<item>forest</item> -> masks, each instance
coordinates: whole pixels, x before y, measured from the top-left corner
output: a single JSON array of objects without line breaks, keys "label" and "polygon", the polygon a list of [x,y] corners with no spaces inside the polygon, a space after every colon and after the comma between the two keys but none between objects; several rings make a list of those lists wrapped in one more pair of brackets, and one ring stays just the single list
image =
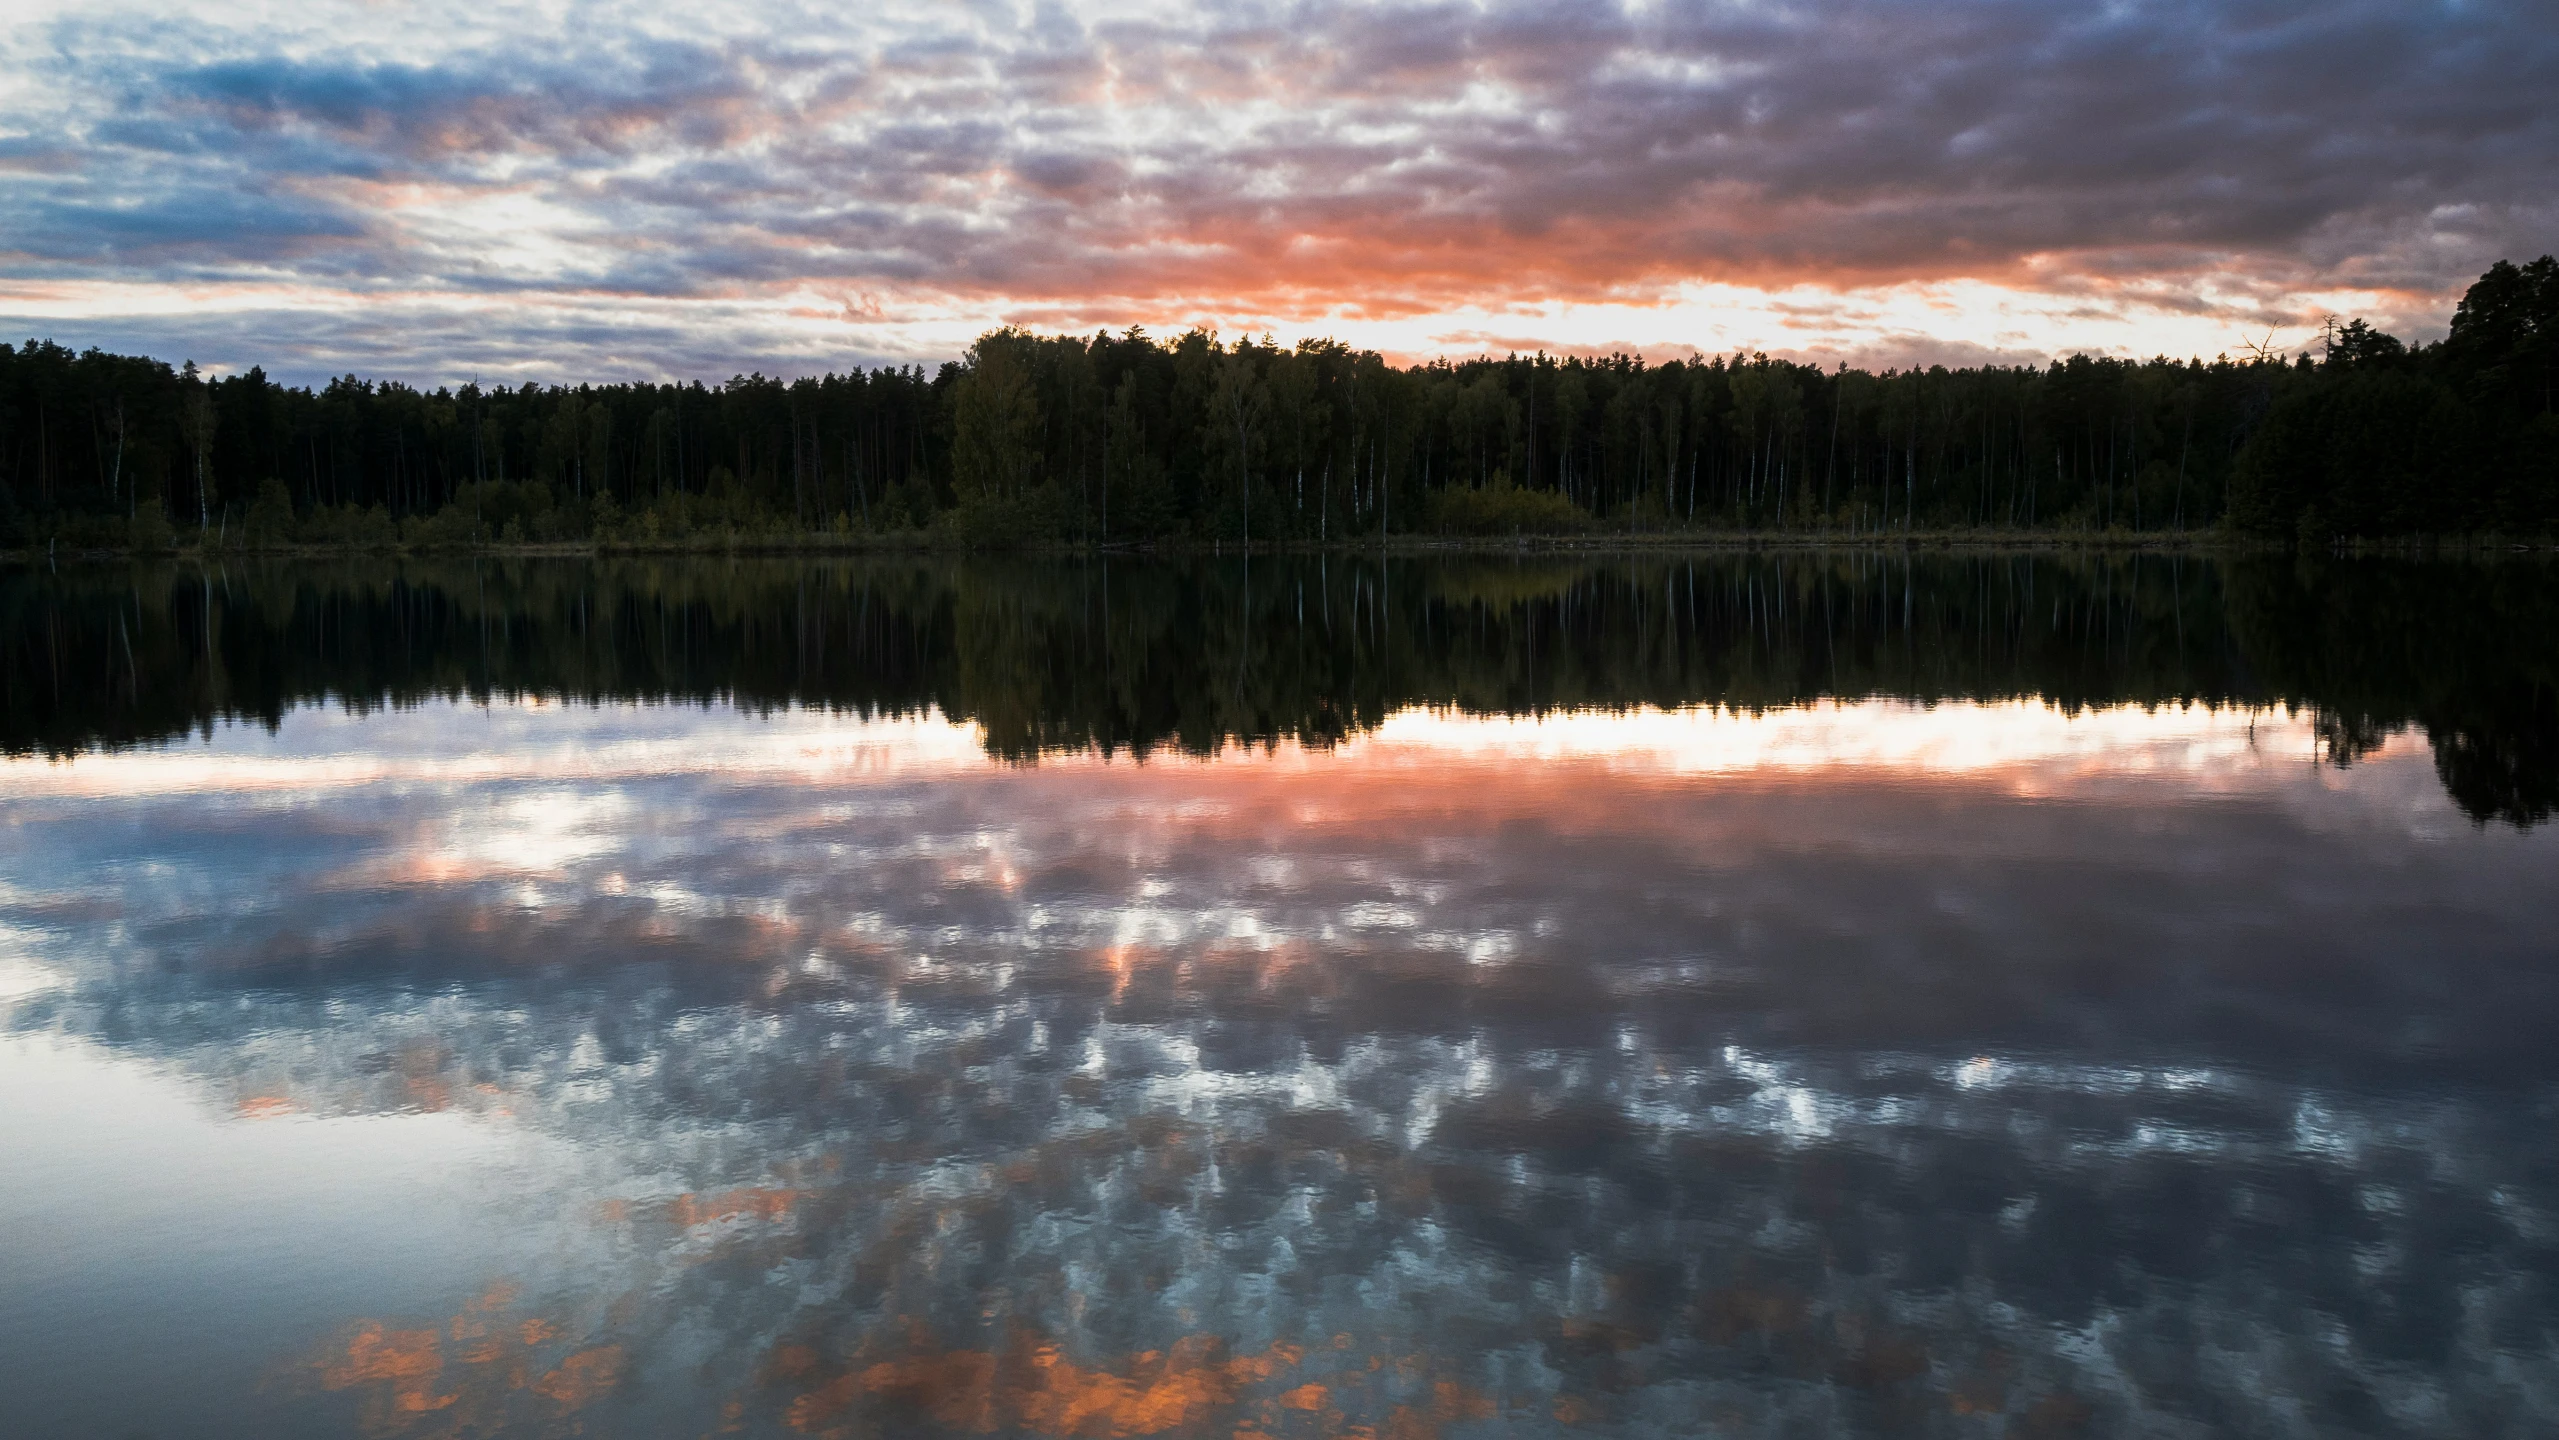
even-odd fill
[{"label": "forest", "polygon": [[346,376],[312,389],[34,340],[0,347],[0,550],[466,549],[520,543],[618,548],[1344,546],[1422,537],[2078,535],[2125,540],[2211,535],[2306,547],[2422,538],[2543,542],[2559,532],[2559,259],[2498,263],[2467,290],[2441,343],[2410,345],[2358,321],[2329,325],[2313,352],[2179,361],[2076,356],[2044,366],[1831,371],[1753,353],[1671,361],[1534,354],[1400,367],[1331,341],[1226,343],[1215,335],[986,333],[961,361],[792,379],[426,390]]}]

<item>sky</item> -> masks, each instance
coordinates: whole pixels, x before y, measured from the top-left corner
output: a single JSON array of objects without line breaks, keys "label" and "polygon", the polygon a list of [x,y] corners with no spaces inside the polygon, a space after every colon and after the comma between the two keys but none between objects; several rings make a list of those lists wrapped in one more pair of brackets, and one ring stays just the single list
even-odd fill
[{"label": "sky", "polygon": [[2559,248],[2559,7],[2542,0],[1943,0],[1350,3],[719,4],[714,1],[12,0],[0,22],[0,332],[310,379],[345,371],[418,382],[798,375],[860,364],[941,362],[991,326],[1334,337],[1405,360],[1515,351],[1765,352],[1870,365],[2039,361],[2064,353],[2205,355],[2308,345],[2327,315],[2362,315],[2414,340],[2438,337],[2462,288],[2491,262]]}]

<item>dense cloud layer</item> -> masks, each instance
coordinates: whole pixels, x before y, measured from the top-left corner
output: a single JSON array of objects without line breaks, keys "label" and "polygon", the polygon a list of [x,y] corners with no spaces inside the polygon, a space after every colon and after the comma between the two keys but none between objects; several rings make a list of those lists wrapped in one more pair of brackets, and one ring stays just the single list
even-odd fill
[{"label": "dense cloud layer", "polygon": [[251,317],[348,311],[428,325],[421,344],[362,333],[312,340],[313,352],[449,358],[439,327],[497,335],[473,354],[501,365],[607,338],[608,367],[703,372],[777,353],[806,361],[951,350],[977,325],[1224,322],[1367,333],[1400,348],[1688,339],[1662,318],[1739,313],[1761,342],[1797,349],[1905,349],[1916,332],[1991,351],[2219,335],[2301,321],[2326,296],[2438,323],[2445,298],[2492,259],[2551,247],[2559,133],[2544,101],[2559,76],[2559,23],[2532,4],[2246,3],[1672,4],[913,7],[710,18],[658,4],[168,17],[131,7],[38,15],[0,33],[17,84],[0,92],[0,309],[106,339],[206,335],[163,317],[232,294]]}]

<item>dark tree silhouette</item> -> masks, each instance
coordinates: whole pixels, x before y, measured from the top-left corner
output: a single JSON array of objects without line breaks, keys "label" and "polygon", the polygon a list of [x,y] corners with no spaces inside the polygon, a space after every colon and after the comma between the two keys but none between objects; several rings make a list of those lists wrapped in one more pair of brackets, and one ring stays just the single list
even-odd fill
[{"label": "dark tree silhouette", "polygon": [[1326,340],[1286,348],[1194,332],[1160,343],[1138,330],[1080,338],[998,330],[932,375],[914,366],[785,381],[434,390],[342,377],[315,391],[55,345],[0,346],[0,545],[124,548],[319,546],[457,548],[509,541],[602,541],[626,546],[930,537],[951,546],[1366,543],[1398,534],[1505,536],[1583,531],[1813,532],[1835,537],[1950,530],[2171,533],[2219,527],[2316,545],[2342,538],[2551,534],[2559,522],[2559,260],[2493,267],[2461,301],[2446,342],[2412,348],[2358,320],[2331,327],[2318,361],[2267,351],[2206,362],[2072,357],[2049,366],[1830,372],[1750,353],[1650,364],[1637,357],[1515,356],[1403,368]]}]

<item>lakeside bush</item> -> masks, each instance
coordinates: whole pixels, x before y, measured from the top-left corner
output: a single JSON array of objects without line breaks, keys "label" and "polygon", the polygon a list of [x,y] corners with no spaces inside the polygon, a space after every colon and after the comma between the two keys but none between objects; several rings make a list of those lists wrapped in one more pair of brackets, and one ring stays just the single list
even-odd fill
[{"label": "lakeside bush", "polygon": [[1429,527],[1442,534],[1470,537],[1573,534],[1589,528],[1591,516],[1556,491],[1522,489],[1512,484],[1506,474],[1497,474],[1491,483],[1480,489],[1450,489],[1430,498]]}]

